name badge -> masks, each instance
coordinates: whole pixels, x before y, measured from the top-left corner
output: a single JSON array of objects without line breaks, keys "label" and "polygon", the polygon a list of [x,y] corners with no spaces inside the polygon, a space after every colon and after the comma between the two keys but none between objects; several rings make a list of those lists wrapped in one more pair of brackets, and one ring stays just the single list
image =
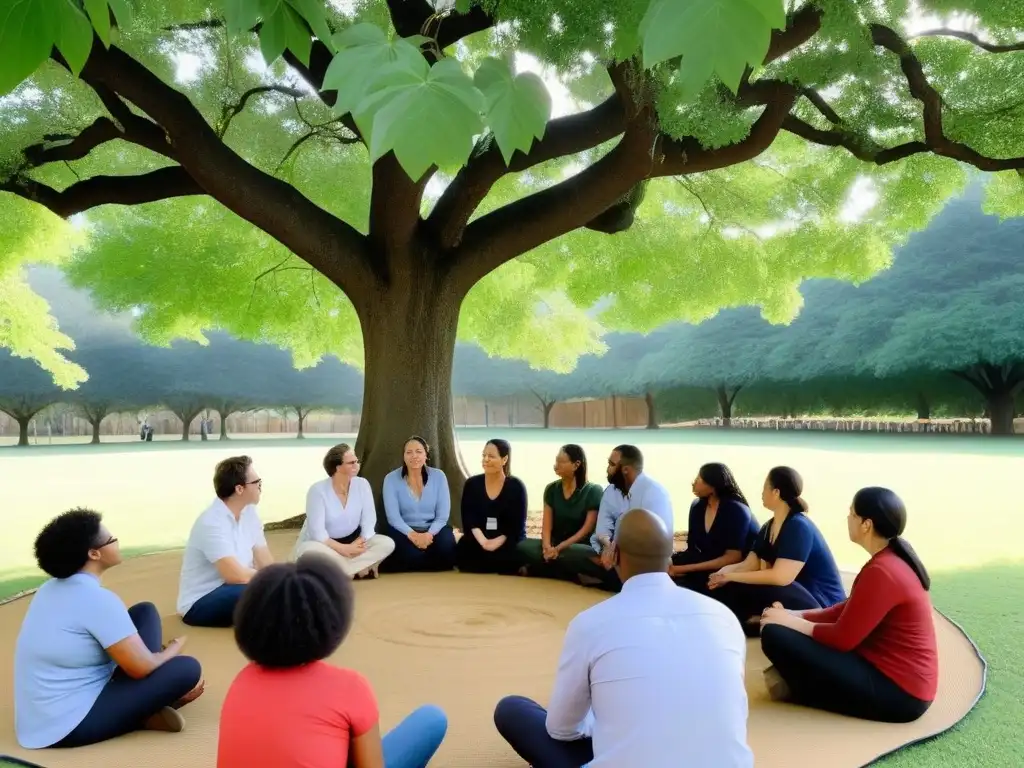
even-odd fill
[{"label": "name badge", "polygon": [[496,518],[491,517],[486,519],[486,531],[496,531],[498,527]]}]

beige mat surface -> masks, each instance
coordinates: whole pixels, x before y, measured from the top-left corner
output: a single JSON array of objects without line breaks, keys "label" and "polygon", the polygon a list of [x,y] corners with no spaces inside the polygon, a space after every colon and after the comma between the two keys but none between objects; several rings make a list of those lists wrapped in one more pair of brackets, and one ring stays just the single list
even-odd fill
[{"label": "beige mat surface", "polygon": [[[450,573],[423,575],[388,574],[373,582],[357,582],[356,627],[332,661],[358,669],[371,680],[380,701],[383,729],[393,726],[412,708],[428,702],[443,706],[450,718],[449,734],[431,765],[440,768],[522,768],[523,764],[498,736],[491,721],[494,704],[505,694],[518,693],[546,703],[566,624],[576,613],[604,598],[600,592],[553,581]],[[0,689],[8,693],[0,699],[0,753],[21,757],[51,768],[132,768],[146,764],[159,768],[215,765],[218,713],[226,688],[244,663],[229,630],[189,628],[173,617],[180,551],[136,558],[113,570],[105,582],[129,603],[153,600],[165,617],[164,638],[188,634],[187,653],[201,660],[207,682],[204,696],[184,710],[188,726],[182,734],[136,733],[104,744],[72,750],[27,751],[18,747],[14,736],[11,688],[14,643],[29,597],[0,606]],[[749,736],[758,768],[783,768],[801,763],[839,768],[857,768],[905,744],[942,732],[960,720],[972,707],[984,686],[985,667],[968,638],[953,624],[936,613],[942,672],[937,702],[920,722],[908,725],[873,724],[769,701],[760,674],[766,663],[755,640],[748,643],[747,685],[750,701]],[[293,531],[267,535],[276,557],[285,559],[297,534]]]}]

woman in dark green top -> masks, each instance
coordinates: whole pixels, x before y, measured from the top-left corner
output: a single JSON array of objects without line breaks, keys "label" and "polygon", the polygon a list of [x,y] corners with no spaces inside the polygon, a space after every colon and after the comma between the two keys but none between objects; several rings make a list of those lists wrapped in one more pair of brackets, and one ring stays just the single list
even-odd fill
[{"label": "woman in dark green top", "polygon": [[517,546],[525,564],[521,572],[525,575],[577,581],[580,573],[600,578],[604,573],[602,568],[594,562],[595,553],[588,541],[594,530],[603,492],[602,487],[587,481],[587,461],[583,449],[573,443],[562,447],[556,457],[554,471],[560,477],[545,488],[542,539],[526,538]]}]

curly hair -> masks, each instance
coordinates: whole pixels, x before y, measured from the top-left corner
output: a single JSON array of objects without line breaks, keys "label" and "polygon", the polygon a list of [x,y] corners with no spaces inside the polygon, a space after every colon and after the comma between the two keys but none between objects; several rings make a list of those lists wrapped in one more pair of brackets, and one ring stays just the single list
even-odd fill
[{"label": "curly hair", "polygon": [[351,628],[354,596],[350,578],[326,554],[308,553],[294,563],[276,563],[261,569],[247,585],[235,609],[234,618],[234,633],[237,646],[250,661],[267,668],[289,668],[303,665],[329,657],[341,644]]},{"label": "curly hair", "polygon": [[99,540],[102,516],[98,512],[84,508],[74,508],[59,515],[46,524],[37,537],[34,544],[34,553],[39,568],[54,578],[65,579],[81,571],[89,559],[89,551],[101,545]]}]

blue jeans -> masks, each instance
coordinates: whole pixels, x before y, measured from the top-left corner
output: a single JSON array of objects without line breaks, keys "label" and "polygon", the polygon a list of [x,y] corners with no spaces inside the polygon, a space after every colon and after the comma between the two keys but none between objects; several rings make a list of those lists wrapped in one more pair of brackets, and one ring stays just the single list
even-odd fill
[{"label": "blue jeans", "polygon": [[445,737],[447,729],[447,717],[441,709],[432,705],[426,705],[415,710],[382,738],[385,768],[425,768]]},{"label": "blue jeans", "polygon": [[549,735],[546,728],[546,710],[531,699],[519,696],[507,696],[498,703],[494,713],[494,723],[500,734],[518,755],[533,768],[583,768],[593,760],[592,740],[584,737],[574,741],[558,741]]},{"label": "blue jeans", "polygon": [[[179,655],[168,660],[144,678],[134,680],[118,667],[86,716],[71,732],[54,746],[60,748],[79,747],[105,741],[139,729],[148,718],[165,707],[174,705],[197,685],[201,677],[200,663],[192,657]],[[155,606],[150,602],[132,605],[128,612],[143,642],[152,653],[160,653],[162,641],[161,619]]]},{"label": "blue jeans", "polygon": [[183,623],[193,626],[212,627],[233,627],[233,619],[234,609],[246,585],[242,584],[223,584],[195,602],[182,618]]}]

